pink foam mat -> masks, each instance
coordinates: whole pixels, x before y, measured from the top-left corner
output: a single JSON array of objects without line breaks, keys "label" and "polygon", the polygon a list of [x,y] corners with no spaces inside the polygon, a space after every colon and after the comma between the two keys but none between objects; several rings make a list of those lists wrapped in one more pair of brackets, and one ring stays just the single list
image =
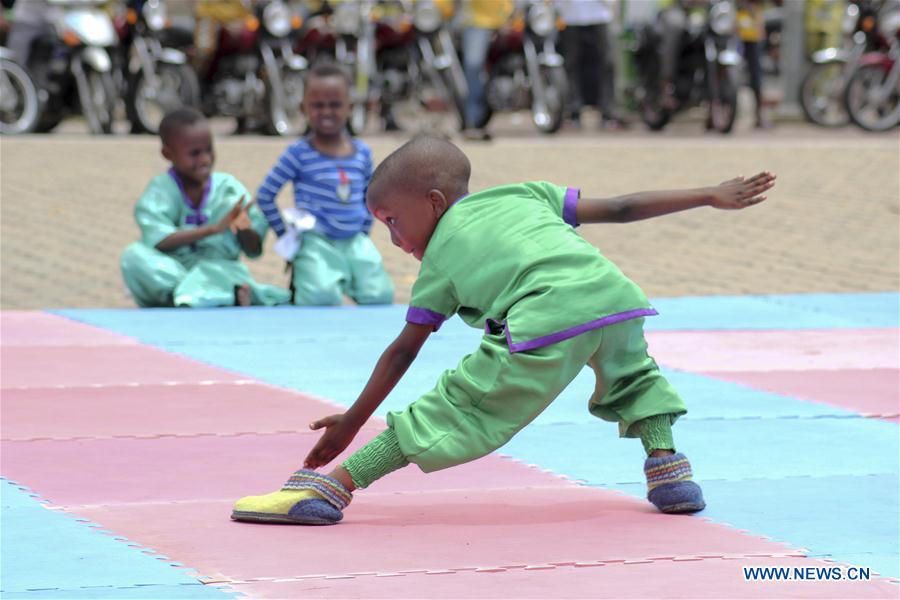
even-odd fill
[{"label": "pink foam mat", "polygon": [[900,361],[900,330],[893,328],[871,328],[865,329],[726,331],[650,331],[647,335],[651,354],[664,366],[695,372],[778,371],[848,369],[896,368]]},{"label": "pink foam mat", "polygon": [[[25,388],[4,390],[1,402],[4,420],[2,431],[3,439],[55,438],[165,435],[216,434],[233,434],[241,432],[271,432],[287,430],[302,430],[313,420],[341,410],[338,406],[289,390],[257,383],[233,381],[213,384],[188,383],[176,385],[147,384],[127,386],[59,388]],[[221,379],[224,373],[215,373],[215,377]]]},{"label": "pink foam mat", "polygon": [[135,345],[139,343],[132,338],[96,327],[80,323],[50,313],[23,311],[1,311],[0,316],[0,338],[3,346],[88,346],[111,345]]},{"label": "pink foam mat", "polygon": [[507,599],[512,597],[544,600],[548,598],[845,598],[897,598],[898,586],[882,580],[858,581],[802,581],[782,582],[744,581],[742,567],[831,568],[833,564],[806,558],[792,557],[741,557],[619,562],[585,562],[573,564],[514,566],[505,569],[483,568],[479,570],[442,570],[408,573],[366,573],[327,578],[317,577],[233,583],[231,588],[253,598],[338,598],[417,599],[425,597],[440,599],[471,598]]},{"label": "pink foam mat", "polygon": [[8,346],[4,344],[0,350],[0,363],[2,367],[1,389],[39,387],[66,387],[133,384],[149,384],[169,382],[234,381],[244,379],[238,375],[183,357],[150,347],[137,345],[68,347],[40,346]]},{"label": "pink foam mat", "polygon": [[[242,496],[276,491],[297,467],[318,438],[318,432],[297,434],[180,437],[158,437],[143,439],[102,439],[55,441],[2,442],[4,476],[27,484],[38,493],[57,504],[68,505],[186,501],[196,499],[234,500]],[[555,475],[495,456],[489,456],[472,463],[425,476],[416,466],[410,466],[377,483],[375,487],[381,493],[405,492],[423,489],[462,489],[488,487],[560,485],[564,480]],[[374,420],[335,463],[375,436],[383,425]]]},{"label": "pink foam mat", "polygon": [[889,420],[895,420],[900,408],[900,369],[893,368],[863,369],[784,371],[757,372],[753,371],[719,371],[704,373],[709,376],[746,385],[758,389],[805,400],[819,402],[843,408],[866,415],[880,415]]},{"label": "pink foam mat", "polygon": [[297,578],[308,576],[340,576],[366,572],[384,573],[419,569],[436,570],[552,564],[556,562],[590,562],[610,560],[643,560],[663,557],[782,554],[792,552],[789,547],[696,518],[664,515],[642,501],[613,491],[566,485],[549,488],[434,490],[406,493],[359,492],[341,524],[334,527],[273,526],[228,522],[232,502],[156,503],[77,508],[77,513],[118,534],[139,541],[166,556],[173,557],[207,576],[225,575],[228,579]]}]

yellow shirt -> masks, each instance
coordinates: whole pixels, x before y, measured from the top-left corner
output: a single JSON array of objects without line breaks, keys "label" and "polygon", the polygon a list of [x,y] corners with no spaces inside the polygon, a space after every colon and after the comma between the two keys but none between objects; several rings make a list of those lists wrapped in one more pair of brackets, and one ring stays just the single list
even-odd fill
[{"label": "yellow shirt", "polygon": [[513,13],[514,5],[512,0],[463,0],[463,7],[466,17],[466,24],[471,27],[487,29],[499,29],[505,25]]}]

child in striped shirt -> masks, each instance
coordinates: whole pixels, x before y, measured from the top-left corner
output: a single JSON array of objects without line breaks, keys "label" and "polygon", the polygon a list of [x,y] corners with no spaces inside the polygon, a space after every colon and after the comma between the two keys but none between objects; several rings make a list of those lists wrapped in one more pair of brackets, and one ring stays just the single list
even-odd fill
[{"label": "child in striped shirt", "polygon": [[394,286],[384,268],[381,256],[368,236],[373,220],[365,202],[365,193],[373,168],[372,152],[365,143],[348,135],[346,126],[350,111],[349,95],[350,79],[337,65],[324,64],[314,68],[307,77],[302,107],[307,117],[312,134],[290,145],[271,169],[257,192],[256,201],[280,241],[286,241],[283,236],[294,236],[298,233],[285,223],[274,199],[288,180],[293,184],[295,206],[315,217],[315,226],[304,233],[298,250],[291,249],[286,257],[292,264],[291,288],[295,305],[340,305],[345,294],[359,304],[389,304],[393,300]]}]

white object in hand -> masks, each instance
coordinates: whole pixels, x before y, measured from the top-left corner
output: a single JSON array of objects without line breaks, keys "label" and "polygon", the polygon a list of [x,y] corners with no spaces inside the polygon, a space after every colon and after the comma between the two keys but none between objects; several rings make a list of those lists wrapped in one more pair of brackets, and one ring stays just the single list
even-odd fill
[{"label": "white object in hand", "polygon": [[273,248],[276,253],[288,261],[292,261],[300,247],[301,235],[294,227],[288,225],[284,234],[275,241]]},{"label": "white object in hand", "polygon": [[293,260],[301,246],[303,233],[314,228],[316,223],[316,217],[308,211],[294,207],[290,207],[284,210],[283,219],[286,224],[286,230],[284,234],[277,239],[273,247],[276,253],[289,261]]}]

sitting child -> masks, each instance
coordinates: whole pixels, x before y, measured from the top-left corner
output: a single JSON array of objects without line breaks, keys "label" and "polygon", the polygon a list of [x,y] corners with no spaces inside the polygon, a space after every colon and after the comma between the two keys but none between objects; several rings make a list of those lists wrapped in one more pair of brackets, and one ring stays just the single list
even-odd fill
[{"label": "sitting child", "polygon": [[204,307],[284,304],[290,301],[290,291],[274,286],[256,283],[240,259],[241,250],[251,258],[260,256],[267,223],[260,211],[249,198],[246,188],[230,174],[211,171],[215,158],[211,131],[205,117],[194,109],[184,108],[171,111],[161,122],[159,133],[162,143],[162,154],[172,165],[168,172],[153,178],[137,202],[135,216],[143,238],[125,249],[120,261],[124,281],[139,307]]},{"label": "sitting child", "polygon": [[[677,452],[670,427],[687,408],[649,355],[643,331],[644,317],[656,314],[640,288],[573,230],[580,223],[629,222],[702,206],[738,210],[764,201],[763,193],[774,185],[774,175],[764,172],[747,179],[740,177],[716,186],[685,190],[644,192],[607,199],[580,199],[580,191],[543,182],[507,185],[469,194],[470,161],[450,142],[418,137],[391,154],[375,171],[366,196],[370,211],[390,229],[393,243],[422,262],[403,330],[384,352],[360,396],[348,411],[311,423],[312,430],[326,429],[303,465],[277,493],[243,498],[234,505],[233,520],[327,525],[339,521],[353,491],[413,462],[426,473],[472,461],[497,449],[542,412],[588,364],[598,379],[588,407],[593,416],[618,423],[621,437],[640,437],[648,457],[644,465],[650,502],[665,513],[701,511],[706,505],[685,455]],[[441,376],[435,388],[401,411],[388,413],[388,428],[326,475],[309,470],[329,463],[342,452],[404,374],[431,333],[456,312],[467,324],[485,331],[479,348]]]},{"label": "sitting child", "polygon": [[[307,76],[302,107],[312,133],[290,145],[269,172],[257,193],[258,203],[280,241],[295,234],[286,227],[275,201],[277,194],[288,181],[292,182],[295,206],[313,215],[316,220],[314,229],[303,234],[299,250],[294,246],[283,255],[292,265],[293,303],[297,305],[340,305],[345,294],[359,304],[391,304],[395,289],[383,265],[382,258],[369,236],[373,219],[366,206],[365,193],[372,171],[372,152],[365,143],[350,136],[346,128],[350,113],[349,78],[340,67],[326,63],[315,67]],[[281,243],[276,243],[276,251],[280,251]]]}]

